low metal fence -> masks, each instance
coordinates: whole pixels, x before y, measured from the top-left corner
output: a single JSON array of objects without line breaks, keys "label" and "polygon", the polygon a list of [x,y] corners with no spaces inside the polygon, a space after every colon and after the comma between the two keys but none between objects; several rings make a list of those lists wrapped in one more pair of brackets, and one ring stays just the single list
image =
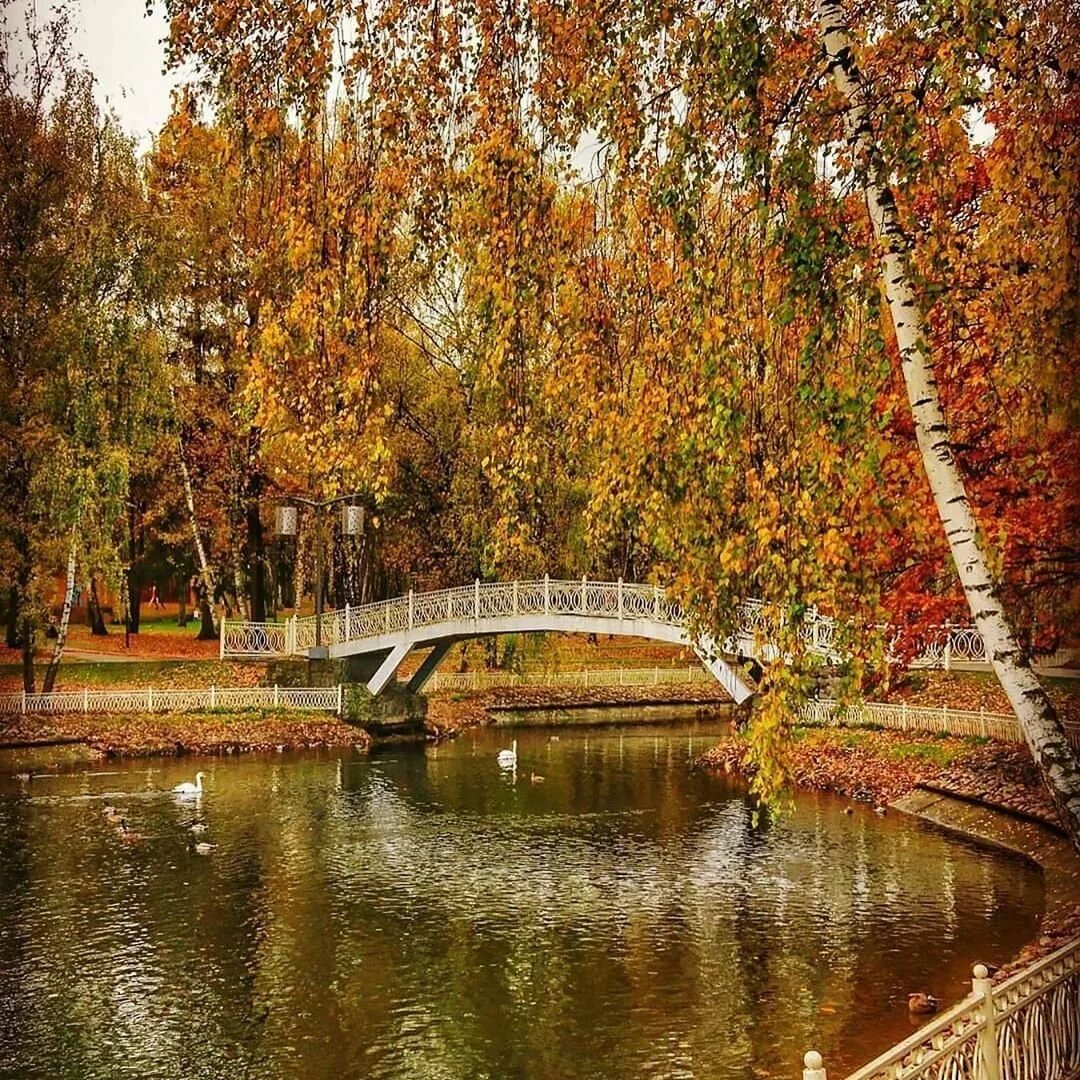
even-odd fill
[{"label": "low metal fence", "polygon": [[1018,723],[1013,715],[986,711],[914,706],[903,703],[859,703],[846,706],[832,699],[819,699],[808,703],[800,712],[799,719],[804,723],[831,726],[866,726],[905,731],[940,733],[964,737],[981,737],[1013,742],[1024,742]]},{"label": "low metal fence", "polygon": [[[1080,1071],[1080,937],[994,986],[984,965],[975,966],[971,993],[960,1003],[849,1076],[846,1080],[1072,1080]],[[803,1080],[829,1080],[820,1054],[810,1050],[804,1057]]]},{"label": "low metal fence", "polygon": [[275,708],[305,711],[341,712],[343,699],[342,685],[327,687],[210,687],[187,689],[137,689],[79,690],[44,694],[12,693],[0,694],[0,714],[20,714],[186,712],[210,709],[230,709]]}]

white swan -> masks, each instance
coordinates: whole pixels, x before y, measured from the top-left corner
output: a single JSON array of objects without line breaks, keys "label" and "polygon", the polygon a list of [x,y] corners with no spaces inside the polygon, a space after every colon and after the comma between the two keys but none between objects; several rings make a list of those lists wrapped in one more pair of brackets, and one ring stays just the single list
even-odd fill
[{"label": "white swan", "polygon": [[201,771],[196,773],[195,783],[185,782],[175,786],[172,790],[173,794],[184,795],[198,795],[202,793],[203,789],[202,781],[205,774]]},{"label": "white swan", "polygon": [[517,761],[517,743],[515,738],[512,742],[512,748],[500,750],[497,756],[497,761],[499,766],[505,768],[512,768],[516,767]]}]

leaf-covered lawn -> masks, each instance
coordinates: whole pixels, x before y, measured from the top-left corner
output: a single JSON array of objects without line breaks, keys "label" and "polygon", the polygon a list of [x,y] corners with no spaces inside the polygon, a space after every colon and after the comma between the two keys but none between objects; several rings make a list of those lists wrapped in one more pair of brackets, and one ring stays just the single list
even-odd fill
[{"label": "leaf-covered lawn", "polygon": [[368,745],[366,733],[329,715],[309,712],[273,713],[253,710],[241,712],[212,712],[173,714],[73,714],[0,718],[0,747],[79,739],[102,755],[142,756],[155,754],[214,753],[330,746]]}]

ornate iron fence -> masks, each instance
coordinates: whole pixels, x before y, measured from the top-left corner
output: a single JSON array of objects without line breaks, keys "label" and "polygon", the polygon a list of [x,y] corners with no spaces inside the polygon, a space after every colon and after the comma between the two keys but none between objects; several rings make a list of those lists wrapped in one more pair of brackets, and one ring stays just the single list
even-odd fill
[{"label": "ornate iron fence", "polygon": [[985,737],[1004,741],[1023,742],[1023,736],[1015,717],[1010,714],[973,710],[911,706],[905,703],[859,703],[844,707],[839,702],[829,699],[818,699],[807,704],[800,712],[799,718],[803,723],[842,726],[870,726],[904,731],[936,732],[959,736]]},{"label": "ornate iron fence", "polygon": [[[1080,938],[994,986],[984,965],[975,966],[970,996],[850,1076],[846,1080],[1071,1080],[1080,1070]],[[811,1050],[804,1059],[803,1080],[828,1080],[820,1055]]]},{"label": "ornate iron fence", "polygon": [[[365,605],[329,611],[322,614],[321,631],[323,645],[332,646],[448,624],[544,615],[577,616],[625,621],[641,620],[681,628],[687,624],[684,610],[658,587],[624,582],[572,581],[546,578],[532,581],[492,582],[422,593],[414,593]],[[305,655],[315,643],[316,616],[293,616],[283,623],[222,623],[221,656],[244,658],[275,655]],[[724,643],[733,651],[745,640],[756,636],[768,638],[771,628],[762,602],[748,599],[740,605],[737,636],[741,640]],[[821,652],[828,652],[836,631],[832,620],[813,611],[808,617],[803,632],[813,648]]]},{"label": "ornate iron fence", "polygon": [[[618,581],[558,580],[546,578],[531,581],[479,582],[460,587],[406,595],[361,606],[328,611],[322,615],[322,644],[334,646],[444,625],[528,616],[556,615],[649,622],[684,628],[687,621],[685,611],[659,587]],[[252,658],[296,655],[305,657],[315,644],[316,617],[296,615],[280,623],[221,622],[221,657]],[[930,638],[921,654],[907,664],[913,668],[989,667],[984,645],[976,629],[970,626],[943,626]],[[776,653],[770,643],[775,637],[770,615],[762,602],[751,598],[739,604],[736,633],[722,645],[721,652],[743,653],[752,643],[760,659],[771,659]],[[800,632],[813,653],[835,659],[838,626],[835,620],[810,610]],[[1041,666],[1055,666],[1076,660],[1072,654],[1060,653],[1041,659]]]},{"label": "ornate iron fence", "polygon": [[211,687],[194,689],[175,689],[85,690],[40,694],[12,693],[0,694],[0,714],[116,713],[135,712],[178,712],[223,709],[275,708],[306,711],[342,712],[343,688],[339,685],[330,687]]}]

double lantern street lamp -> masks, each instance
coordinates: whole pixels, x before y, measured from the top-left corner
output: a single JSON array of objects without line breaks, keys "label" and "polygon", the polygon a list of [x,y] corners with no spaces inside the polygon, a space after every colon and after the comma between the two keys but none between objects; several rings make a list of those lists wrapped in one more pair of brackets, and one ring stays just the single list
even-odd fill
[{"label": "double lantern street lamp", "polygon": [[[342,534],[346,536],[357,536],[364,532],[364,508],[353,503],[361,497],[360,493],[352,493],[321,501],[290,495],[290,501],[277,506],[275,518],[275,531],[278,536],[295,537],[298,531],[298,503],[318,512],[343,503],[340,520]],[[324,548],[325,536],[322,529],[317,529],[315,544],[315,646],[309,650],[309,659],[327,659],[330,650],[322,645],[323,581]]]}]

